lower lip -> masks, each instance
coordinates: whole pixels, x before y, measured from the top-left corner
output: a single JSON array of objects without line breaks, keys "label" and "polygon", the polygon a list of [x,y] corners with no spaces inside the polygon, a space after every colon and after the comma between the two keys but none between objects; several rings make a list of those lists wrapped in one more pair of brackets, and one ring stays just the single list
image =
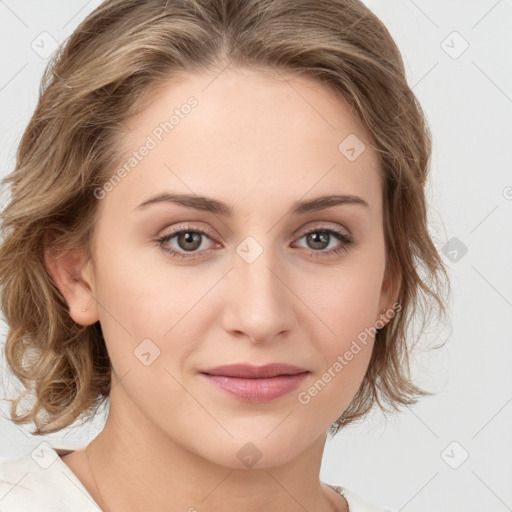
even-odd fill
[{"label": "lower lip", "polygon": [[254,402],[267,402],[281,397],[293,391],[301,384],[308,374],[307,372],[291,375],[282,375],[270,378],[245,378],[218,376],[203,374],[207,379],[215,385],[228,392],[245,401]]}]

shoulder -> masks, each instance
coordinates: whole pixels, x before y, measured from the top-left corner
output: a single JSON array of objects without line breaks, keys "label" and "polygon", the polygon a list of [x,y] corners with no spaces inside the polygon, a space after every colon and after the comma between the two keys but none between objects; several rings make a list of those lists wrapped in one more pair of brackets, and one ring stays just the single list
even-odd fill
[{"label": "shoulder", "polygon": [[355,492],[345,487],[337,485],[326,484],[340,494],[345,498],[348,504],[349,508],[349,512],[392,512],[391,510],[376,506],[363,498]]},{"label": "shoulder", "polygon": [[80,510],[86,512],[98,512],[99,508],[82,484],[60,457],[68,451],[64,449],[55,449],[47,443],[43,442],[29,454],[15,459],[0,460],[0,511],[5,512],[63,512],[75,510]]}]

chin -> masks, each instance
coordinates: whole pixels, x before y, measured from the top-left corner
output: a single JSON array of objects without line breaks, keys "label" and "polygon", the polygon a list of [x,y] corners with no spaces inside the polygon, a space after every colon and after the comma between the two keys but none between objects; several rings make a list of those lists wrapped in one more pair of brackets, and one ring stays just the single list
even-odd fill
[{"label": "chin", "polygon": [[[308,441],[303,435],[293,436],[288,428],[281,426],[276,430],[268,429],[260,429],[257,434],[246,433],[242,435],[230,429],[233,438],[218,440],[208,444],[208,454],[203,453],[203,457],[208,459],[217,464],[234,469],[267,469],[284,465],[298,457],[314,440]],[[273,428],[278,424],[278,421]]]}]

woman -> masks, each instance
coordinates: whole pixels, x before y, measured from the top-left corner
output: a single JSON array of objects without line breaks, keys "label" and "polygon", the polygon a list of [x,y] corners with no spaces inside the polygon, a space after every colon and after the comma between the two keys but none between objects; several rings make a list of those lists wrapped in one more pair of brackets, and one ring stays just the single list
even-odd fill
[{"label": "woman", "polygon": [[41,444],[31,455],[0,464],[0,510],[180,510],[380,511],[348,488],[320,482],[319,471],[326,435],[364,417],[376,402],[381,408],[412,404],[426,392],[411,382],[408,371],[407,325],[415,309],[424,313],[435,304],[444,312],[441,289],[448,276],[428,233],[424,192],[430,154],[430,136],[420,107],[407,84],[400,54],[384,25],[359,1],[235,0],[107,0],[84,20],[46,70],[39,103],[20,143],[15,171],[3,181],[11,186],[11,201],[2,213],[4,238],[0,250],[1,303],[9,328],[5,357],[15,376],[35,395],[31,409],[17,412],[23,395],[12,400],[11,417],[17,423],[35,422],[34,436],[59,431],[79,418],[87,419],[108,398],[108,418],[102,432],[83,449],[72,451]]}]

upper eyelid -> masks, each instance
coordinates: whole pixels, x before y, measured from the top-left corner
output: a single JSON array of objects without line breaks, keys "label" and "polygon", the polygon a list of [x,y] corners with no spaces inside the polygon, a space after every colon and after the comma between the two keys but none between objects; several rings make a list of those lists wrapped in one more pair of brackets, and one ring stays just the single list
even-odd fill
[{"label": "upper eyelid", "polygon": [[[319,225],[299,229],[294,232],[293,237],[294,241],[316,231],[324,231],[338,233],[346,237],[351,241],[353,241],[353,236],[351,232],[345,228],[342,229],[330,227],[324,220],[324,223]],[[215,244],[219,243],[216,237],[206,228],[188,225],[184,225],[172,230],[168,233],[165,233],[159,236],[159,240],[166,239],[172,239],[180,233],[189,231],[190,232],[198,232],[207,237]]]},{"label": "upper eyelid", "polygon": [[[334,223],[327,221],[315,221],[320,223],[320,224],[298,229],[293,232],[293,236],[303,236],[308,233],[315,230],[327,230],[331,229],[334,231],[340,231],[348,236],[352,236],[351,231],[345,227],[335,227],[328,225]],[[179,233],[185,231],[196,231],[201,232],[213,238],[216,238],[211,229],[200,226],[194,226],[186,224],[175,229],[172,229],[167,233],[160,236],[168,236]]]},{"label": "upper eyelid", "polygon": [[199,233],[204,236],[207,236],[211,241],[216,241],[216,237],[211,233],[211,231],[204,228],[192,227],[193,226],[188,227],[184,226],[185,227],[180,227],[176,229],[173,229],[166,233],[165,230],[163,234],[159,235],[159,238],[172,238],[176,236],[180,233],[187,232],[195,232]]}]

